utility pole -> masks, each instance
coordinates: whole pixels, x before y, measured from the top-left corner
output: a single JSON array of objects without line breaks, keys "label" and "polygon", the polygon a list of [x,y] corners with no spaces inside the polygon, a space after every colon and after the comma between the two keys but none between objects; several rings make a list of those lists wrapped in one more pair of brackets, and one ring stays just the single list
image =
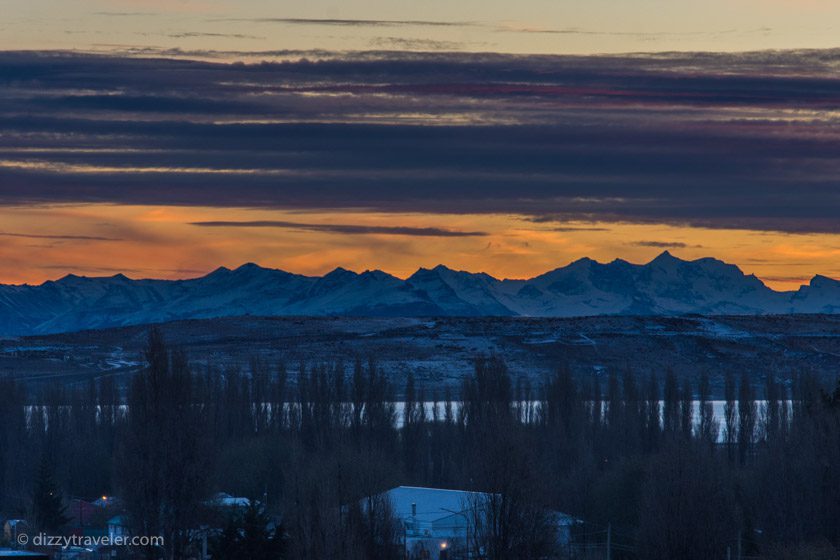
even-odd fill
[{"label": "utility pole", "polygon": [[739,531],[737,545],[737,560],[742,560],[742,532]]},{"label": "utility pole", "polygon": [[606,550],[606,560],[611,560],[611,523],[608,523],[607,531]]},{"label": "utility pole", "polygon": [[[457,515],[462,516],[465,521],[465,540],[466,556],[468,559],[472,558],[470,549],[471,547],[470,540],[471,542],[470,524],[470,520],[468,516],[465,512],[459,512],[445,508],[441,508],[441,510]],[[412,506],[416,506],[413,503]]]}]

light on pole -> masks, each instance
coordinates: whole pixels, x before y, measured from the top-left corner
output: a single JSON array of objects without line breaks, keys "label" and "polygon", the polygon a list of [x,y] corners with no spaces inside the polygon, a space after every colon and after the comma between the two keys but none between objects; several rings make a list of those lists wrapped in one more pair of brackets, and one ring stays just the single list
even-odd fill
[{"label": "light on pole", "polygon": [[445,508],[441,508],[441,510],[457,515],[463,516],[465,520],[465,537],[466,555],[468,559],[471,558],[470,551],[470,539],[469,522],[469,518],[465,512],[459,512]]}]

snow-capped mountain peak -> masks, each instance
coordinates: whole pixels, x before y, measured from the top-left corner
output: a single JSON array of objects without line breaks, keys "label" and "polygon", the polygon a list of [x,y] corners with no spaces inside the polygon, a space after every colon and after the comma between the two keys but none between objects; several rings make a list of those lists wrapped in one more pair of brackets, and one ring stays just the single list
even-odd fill
[{"label": "snow-capped mountain peak", "polygon": [[559,317],[612,314],[686,314],[840,313],[840,281],[819,275],[795,292],[775,292],[753,275],[745,275],[738,267],[713,258],[684,261],[666,250],[646,264],[633,264],[619,258],[604,264],[585,257],[531,279],[499,280],[487,274],[455,270],[442,264],[430,269],[421,268],[404,280],[377,269],[359,273],[339,267],[320,277],[304,276],[248,263],[232,270],[223,266],[203,277],[187,280],[133,280],[122,274],[106,277],[85,277],[72,274],[35,286],[0,286],[0,335],[25,335],[158,322],[180,319],[251,315],[473,316],[524,316]]}]

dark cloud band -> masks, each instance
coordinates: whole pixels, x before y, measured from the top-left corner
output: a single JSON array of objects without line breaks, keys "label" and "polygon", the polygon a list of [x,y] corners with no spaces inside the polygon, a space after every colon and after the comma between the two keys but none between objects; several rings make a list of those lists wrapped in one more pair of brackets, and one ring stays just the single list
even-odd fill
[{"label": "dark cloud band", "polygon": [[685,243],[681,242],[652,241],[651,241],[639,241],[632,244],[641,247],[646,247],[668,249],[683,249],[689,247],[689,245]]},{"label": "dark cloud band", "polygon": [[463,237],[486,236],[486,232],[472,231],[462,231],[428,227],[378,226],[338,224],[317,224],[270,220],[272,221],[212,221],[194,222],[190,225],[205,227],[267,228],[279,228],[345,234],[360,234],[399,235],[429,237]]},{"label": "dark cloud band", "polygon": [[406,26],[427,27],[463,27],[477,25],[471,22],[462,22],[427,20],[398,20],[376,19],[347,19],[325,18],[269,18],[240,19],[236,19],[232,21],[249,21],[255,23],[278,23],[291,25],[318,26],[361,27],[402,27]]},{"label": "dark cloud band", "polygon": [[72,235],[57,235],[35,234],[16,232],[6,232],[0,231],[0,237],[6,237],[30,239],[62,240],[77,241],[121,241],[123,239],[98,236]]},{"label": "dark cloud band", "polygon": [[482,54],[312,53],[287,63],[219,64],[198,61],[39,53],[2,53],[0,62],[0,204],[95,202],[285,208],[364,208],[368,210],[463,213],[519,213],[563,228],[566,222],[618,221],[797,232],[840,232],[840,133],[832,116],[840,106],[840,50],[730,55],[694,54],[586,57],[510,56]]}]

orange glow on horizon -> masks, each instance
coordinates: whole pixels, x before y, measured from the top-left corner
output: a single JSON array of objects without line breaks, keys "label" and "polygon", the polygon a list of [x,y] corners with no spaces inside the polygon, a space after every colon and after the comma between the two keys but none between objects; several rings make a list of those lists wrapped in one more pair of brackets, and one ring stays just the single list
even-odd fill
[{"label": "orange glow on horizon", "polygon": [[[636,263],[647,262],[666,249],[686,260],[711,256],[739,266],[747,274],[753,273],[777,290],[794,290],[817,274],[839,278],[840,235],[792,234],[738,230],[724,230],[650,224],[568,222],[564,223],[535,223],[520,215],[460,215],[326,211],[297,212],[280,210],[91,204],[78,205],[32,206],[0,209],[0,257],[4,263],[0,283],[39,283],[71,273],[93,276],[106,276],[121,273],[133,278],[179,279],[201,276],[220,266],[234,268],[246,262],[308,275],[321,275],[339,266],[353,270],[380,269],[405,279],[419,268],[443,264],[451,268],[486,273],[501,278],[530,278],[586,256],[605,263],[618,257]],[[201,227],[192,222],[279,222],[282,227]],[[429,228],[446,233],[470,233],[462,236],[439,236],[429,233]],[[340,228],[348,225],[355,227],[350,234]]]}]

